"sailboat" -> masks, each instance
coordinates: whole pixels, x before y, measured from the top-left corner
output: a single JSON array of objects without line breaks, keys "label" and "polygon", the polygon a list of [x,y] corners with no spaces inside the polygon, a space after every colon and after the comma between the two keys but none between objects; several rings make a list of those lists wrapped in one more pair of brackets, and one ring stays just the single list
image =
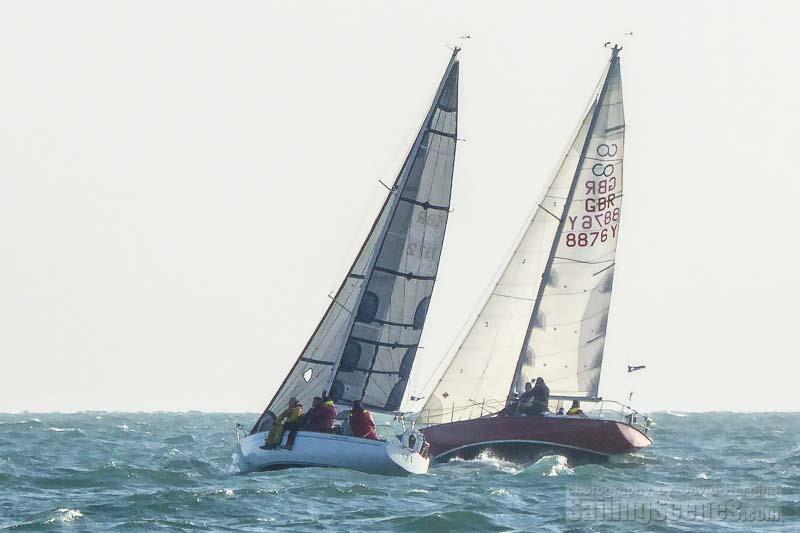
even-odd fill
[{"label": "sailboat", "polygon": [[[452,349],[450,362],[417,417],[434,461],[441,462],[454,457],[472,458],[487,450],[497,456],[520,462],[534,461],[543,455],[562,454],[574,461],[595,461],[641,449],[653,443],[642,423],[650,420],[622,404],[610,411],[611,402],[598,397],[598,391],[611,298],[623,195],[623,156],[625,131],[619,49],[614,45],[609,62],[589,106],[557,170],[470,326]],[[555,411],[566,402],[577,400],[594,406],[589,416],[523,416],[519,408],[519,396],[526,382],[541,377],[550,389],[550,406]]]},{"label": "sailboat", "polygon": [[425,474],[429,465],[424,438],[413,426],[384,440],[373,440],[351,436],[346,421],[329,433],[299,430],[292,449],[261,449],[277,414],[284,410],[292,397],[308,408],[316,396],[331,397],[341,412],[357,401],[374,412],[396,414],[401,405],[418,348],[436,279],[449,214],[457,135],[459,62],[457,47],[453,52],[422,125],[374,223],[346,276],[313,334],[269,404],[248,435],[239,440],[240,463],[243,471],[262,471],[305,466],[338,467],[378,474]]}]

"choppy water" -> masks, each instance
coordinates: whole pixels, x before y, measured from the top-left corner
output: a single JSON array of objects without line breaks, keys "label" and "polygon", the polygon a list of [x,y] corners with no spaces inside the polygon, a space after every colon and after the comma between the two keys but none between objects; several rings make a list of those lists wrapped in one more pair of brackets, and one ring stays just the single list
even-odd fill
[{"label": "choppy water", "polygon": [[265,474],[235,475],[233,421],[252,422],[256,415],[185,413],[136,414],[94,413],[0,415],[0,527],[15,530],[272,530],[282,528],[292,531],[533,531],[703,530],[746,531],[754,529],[800,531],[800,414],[656,414],[656,446],[614,464],[571,467],[560,457],[548,457],[524,469],[489,457],[437,467],[424,477],[388,478],[341,470],[304,469]]}]

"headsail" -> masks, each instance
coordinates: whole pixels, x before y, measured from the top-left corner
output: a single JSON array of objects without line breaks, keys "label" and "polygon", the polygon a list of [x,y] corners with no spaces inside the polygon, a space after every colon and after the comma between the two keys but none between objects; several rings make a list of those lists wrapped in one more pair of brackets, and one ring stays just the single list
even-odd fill
[{"label": "headsail", "polygon": [[510,388],[512,393],[524,380],[542,376],[554,395],[595,396],[597,391],[619,225],[624,127],[619,59],[615,48],[599,93],[586,114],[556,173],[473,324],[454,351],[451,362],[423,408],[423,421],[430,423],[473,418],[497,410],[505,404]]},{"label": "headsail", "polygon": [[292,369],[253,430],[260,431],[270,422],[276,410],[282,410],[293,395],[308,407],[313,397],[328,392],[339,404],[358,400],[375,409],[394,411],[400,405],[415,356],[436,278],[449,210],[457,137],[458,87],[459,65],[455,49],[416,139],[370,232],[349,272],[320,323]]}]

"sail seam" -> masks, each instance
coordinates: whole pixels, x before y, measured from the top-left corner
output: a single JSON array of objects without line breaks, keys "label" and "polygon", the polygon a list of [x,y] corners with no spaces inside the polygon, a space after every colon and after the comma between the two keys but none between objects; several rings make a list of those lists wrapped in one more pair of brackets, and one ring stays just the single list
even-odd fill
[{"label": "sail seam", "polygon": [[519,300],[528,301],[535,301],[534,298],[528,298],[509,295],[502,294],[498,293],[493,293],[493,295],[500,297]]},{"label": "sail seam", "polygon": [[612,264],[594,273],[593,272],[593,276],[597,276],[597,275],[610,269],[614,267],[616,263],[612,263]]},{"label": "sail seam", "polygon": [[554,218],[560,222],[561,220],[559,217],[540,204],[537,204],[540,208],[549,214]]},{"label": "sail seam", "polygon": [[587,261],[571,258],[560,256],[555,256],[554,259],[558,259],[585,264],[598,264],[608,262],[614,262],[613,259],[602,260],[596,261]]}]

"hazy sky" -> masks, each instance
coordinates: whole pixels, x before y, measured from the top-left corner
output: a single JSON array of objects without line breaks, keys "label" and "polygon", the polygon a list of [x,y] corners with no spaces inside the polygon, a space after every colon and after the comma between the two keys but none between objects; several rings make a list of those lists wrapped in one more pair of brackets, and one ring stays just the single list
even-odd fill
[{"label": "hazy sky", "polygon": [[[648,409],[800,410],[797,300],[800,296],[797,226],[800,182],[794,162],[800,121],[797,22],[800,10],[794,2],[238,2],[4,2],[0,16],[0,410],[262,410],[317,323],[370,226],[386,191],[376,180],[393,181],[449,58],[448,42],[463,45],[458,149],[451,216],[439,277],[410,392],[417,393],[478,302],[548,180],[609,57],[602,42],[623,39],[622,70],[627,122],[625,201],[601,394],[622,399],[635,389],[634,403]],[[628,377],[627,363],[647,364],[646,370]]]}]

